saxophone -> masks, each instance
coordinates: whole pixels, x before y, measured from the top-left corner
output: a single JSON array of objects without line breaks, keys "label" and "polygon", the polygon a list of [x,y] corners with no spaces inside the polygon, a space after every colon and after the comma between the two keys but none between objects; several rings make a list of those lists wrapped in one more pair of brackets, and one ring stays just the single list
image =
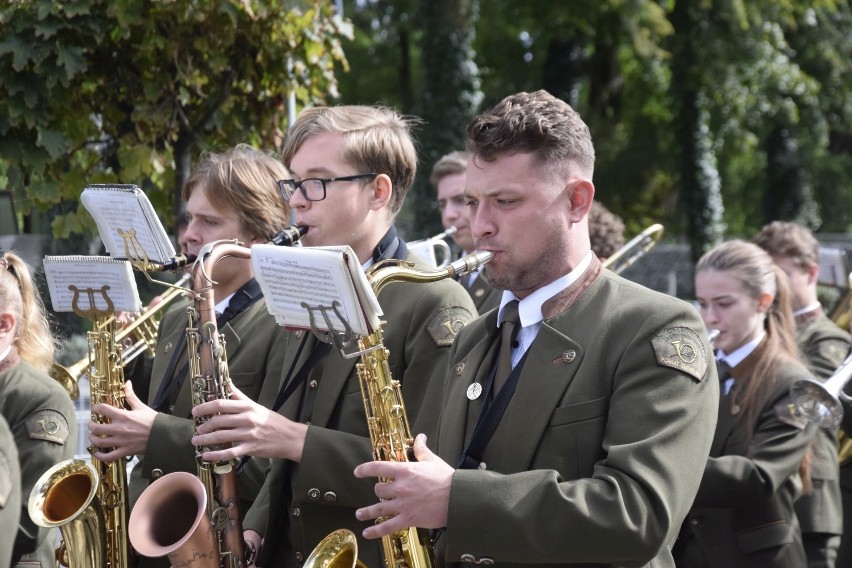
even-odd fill
[{"label": "saxophone", "polygon": [[[197,477],[185,472],[169,473],[151,484],[140,496],[131,514],[129,524],[129,539],[138,553],[149,557],[167,556],[174,567],[242,568],[248,565],[239,508],[236,460],[213,463],[203,460],[202,453],[223,448],[210,446],[196,449]],[[193,306],[188,307],[187,348],[193,405],[213,400],[231,398],[231,386],[224,340],[217,330],[212,272],[217,262],[227,257],[251,259],[251,250],[235,240],[219,240],[204,245],[193,267]],[[281,232],[272,242],[278,245],[292,245],[307,231],[304,227],[293,227]],[[196,429],[209,418],[201,416],[194,419]]]},{"label": "saxophone", "polygon": [[[356,366],[363,397],[373,451],[374,460],[405,462],[412,460],[413,437],[403,401],[399,382],[393,379],[388,362],[389,351],[384,347],[381,327],[372,333],[359,338],[360,361]],[[477,269],[494,257],[492,252],[475,252],[434,272],[422,272],[392,261],[377,264],[367,272],[367,278],[376,294],[387,284],[399,281],[425,283],[458,276]],[[428,533],[415,527],[410,527],[382,538],[386,568],[434,568],[436,564]]]},{"label": "saxophone", "polygon": [[[128,514],[126,462],[122,459],[107,463],[97,459],[93,453],[90,464],[81,459],[71,459],[57,464],[44,473],[34,487],[28,503],[29,515],[38,526],[59,528],[63,538],[55,555],[62,565],[72,568],[128,568],[130,564],[130,553],[126,538]],[[108,285],[99,290],[107,305],[106,310],[74,310],[80,315],[92,317],[94,324],[93,330],[87,334],[89,353],[89,375],[92,404],[102,403],[121,408],[124,404],[124,379],[121,347],[116,342],[112,303],[107,295]],[[100,415],[92,414],[92,421],[104,423],[107,419]],[[94,305],[94,290],[88,289],[90,307]],[[71,286],[74,293],[75,307],[81,291]]]}]

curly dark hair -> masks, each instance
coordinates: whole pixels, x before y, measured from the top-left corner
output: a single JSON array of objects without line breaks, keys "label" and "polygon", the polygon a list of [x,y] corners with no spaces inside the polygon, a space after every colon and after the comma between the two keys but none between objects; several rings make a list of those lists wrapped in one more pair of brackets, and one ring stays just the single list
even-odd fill
[{"label": "curly dark hair", "polygon": [[624,234],[625,228],[623,220],[617,215],[608,210],[603,204],[597,201],[593,201],[588,216],[589,233],[592,251],[601,259],[606,259],[624,246],[625,240]]}]

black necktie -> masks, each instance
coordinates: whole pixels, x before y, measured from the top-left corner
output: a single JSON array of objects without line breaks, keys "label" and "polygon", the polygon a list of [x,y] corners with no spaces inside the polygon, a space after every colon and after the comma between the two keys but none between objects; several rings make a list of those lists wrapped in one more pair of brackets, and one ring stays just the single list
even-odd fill
[{"label": "black necktie", "polygon": [[504,318],[501,328],[501,334],[498,363],[493,390],[494,395],[499,392],[512,370],[511,360],[513,343],[518,331],[520,328],[520,322],[518,310],[519,301],[513,300],[504,306]]},{"label": "black necktie", "polygon": [[718,376],[720,384],[724,385],[725,381],[731,377],[731,369],[730,365],[723,360],[717,360],[716,363]]}]

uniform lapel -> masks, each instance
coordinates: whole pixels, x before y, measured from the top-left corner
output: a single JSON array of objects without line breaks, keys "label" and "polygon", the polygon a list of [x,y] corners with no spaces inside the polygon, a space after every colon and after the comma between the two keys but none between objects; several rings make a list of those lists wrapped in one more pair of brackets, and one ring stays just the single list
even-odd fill
[{"label": "uniform lapel", "polygon": [[[319,341],[310,331],[304,330],[290,332],[287,344],[287,353],[282,368],[282,375],[292,366],[293,370],[286,376],[281,377],[279,389],[285,389],[294,378],[299,375],[313,350],[318,346]],[[279,409],[279,413],[292,420],[298,420],[298,414],[303,394],[303,386],[294,391]],[[298,352],[298,358],[294,366],[292,362]],[[299,354],[299,347],[304,341],[304,346]]]},{"label": "uniform lapel", "polygon": [[[168,314],[169,320],[163,319],[162,329],[169,330],[162,337],[158,337],[158,345],[161,346],[154,360],[148,394],[148,404],[153,405],[156,396],[163,382],[167,379],[164,375],[174,354],[173,349],[181,349],[182,352],[175,363],[173,374],[179,371],[187,362],[185,340],[182,336],[186,333],[186,309],[181,309],[179,314]],[[178,324],[182,321],[183,325]]]},{"label": "uniform lapel", "polygon": [[359,362],[360,358],[344,359],[337,348],[333,347],[324,360],[324,365],[312,415],[311,423],[326,428],[340,396],[354,370],[355,365]]},{"label": "uniform lapel", "polygon": [[466,442],[466,435],[470,433],[466,425],[468,412],[472,412],[475,418],[478,415],[485,392],[472,402],[467,396],[467,389],[474,382],[485,385],[493,358],[489,356],[495,343],[498,330],[496,325],[497,309],[487,315],[483,324],[486,331],[465,357],[453,365],[450,369],[438,442],[438,451],[442,458],[452,465],[457,462]]},{"label": "uniform lapel", "polygon": [[503,432],[506,437],[505,447],[513,449],[508,452],[501,452],[501,461],[494,468],[507,473],[527,470],[538,447],[528,441],[542,439],[554,410],[563,398],[566,390],[574,377],[583,357],[582,346],[544,322],[531,348],[521,373],[515,394],[496,434]]}]

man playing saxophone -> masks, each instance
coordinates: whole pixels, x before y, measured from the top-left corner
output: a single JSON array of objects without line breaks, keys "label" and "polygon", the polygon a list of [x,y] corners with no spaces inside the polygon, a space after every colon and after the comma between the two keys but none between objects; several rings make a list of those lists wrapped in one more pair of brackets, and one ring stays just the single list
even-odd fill
[{"label": "man playing saxophone", "polygon": [[[157,351],[150,374],[150,389],[136,396],[129,380],[125,388],[128,410],[96,404],[91,411],[109,417],[110,424],[90,423],[90,439],[97,448],[96,457],[103,460],[113,460],[136,454],[141,459],[131,473],[130,497],[133,504],[149,483],[168,473],[179,471],[196,473],[197,466],[194,448],[190,442],[195,425],[191,415],[192,402],[186,341],[187,305],[185,301],[167,310],[158,332]],[[205,243],[223,239],[238,239],[247,247],[254,243],[263,243],[289,224],[289,208],[277,193],[276,180],[290,175],[277,157],[243,145],[221,154],[208,154],[201,159],[183,188],[188,224],[181,236],[181,248],[195,256]],[[248,398],[258,399],[267,376],[276,383],[282,362],[282,335],[273,317],[268,314],[259,286],[253,278],[250,259],[226,258],[217,264],[213,273],[218,330],[225,338],[231,380]],[[239,477],[240,511],[246,511],[262,484],[266,461],[259,459],[246,462]],[[169,560],[142,558],[140,566],[169,566]],[[147,383],[146,370],[127,369],[128,380],[139,375],[141,383]]]},{"label": "man playing saxophone", "polygon": [[[234,443],[230,450],[205,454],[205,459],[221,460],[244,454],[274,458],[264,488],[245,518],[246,540],[260,548],[258,565],[272,567],[298,567],[327,533],[346,527],[359,534],[367,525],[356,520],[353,512],[370,501],[372,484],[351,475],[355,465],[370,458],[372,451],[356,366],[357,358],[347,359],[309,332],[287,332],[285,361],[277,404],[278,414],[246,399],[208,402],[193,411],[211,416],[192,443],[199,445]],[[424,271],[427,267],[408,253],[406,244],[397,234],[393,221],[415,176],[416,154],[408,122],[390,109],[364,106],[306,108],[290,130],[282,153],[293,179],[282,179],[278,185],[294,210],[296,224],[309,226],[303,245],[351,245],[365,269],[383,260],[412,260]],[[384,338],[393,377],[400,382],[410,420],[436,423],[438,408],[429,408],[430,417],[421,406],[425,392],[445,364],[456,332],[475,317],[475,308],[464,289],[453,280],[426,283],[397,283],[382,290],[377,297],[385,315]],[[359,539],[359,558],[369,566],[381,566],[381,545]]]},{"label": "man playing saxophone", "polygon": [[484,269],[492,284],[504,290],[500,308],[477,319],[459,333],[444,372],[445,380],[423,404],[443,408],[437,432],[430,440],[434,454],[420,434],[414,444],[415,462],[374,461],[357,466],[356,477],[388,479],[373,486],[380,501],[357,511],[358,520],[388,519],[364,530],[364,537],[377,538],[411,525],[434,530],[438,564],[558,566],[674,566],[671,548],[696,494],[711,444],[719,399],[718,381],[704,327],[695,310],[685,302],[646,289],[605,269],[591,250],[587,217],[594,195],[594,150],[588,127],[568,104],[543,91],[511,95],[469,123],[466,195],[476,248],[494,255]]}]

